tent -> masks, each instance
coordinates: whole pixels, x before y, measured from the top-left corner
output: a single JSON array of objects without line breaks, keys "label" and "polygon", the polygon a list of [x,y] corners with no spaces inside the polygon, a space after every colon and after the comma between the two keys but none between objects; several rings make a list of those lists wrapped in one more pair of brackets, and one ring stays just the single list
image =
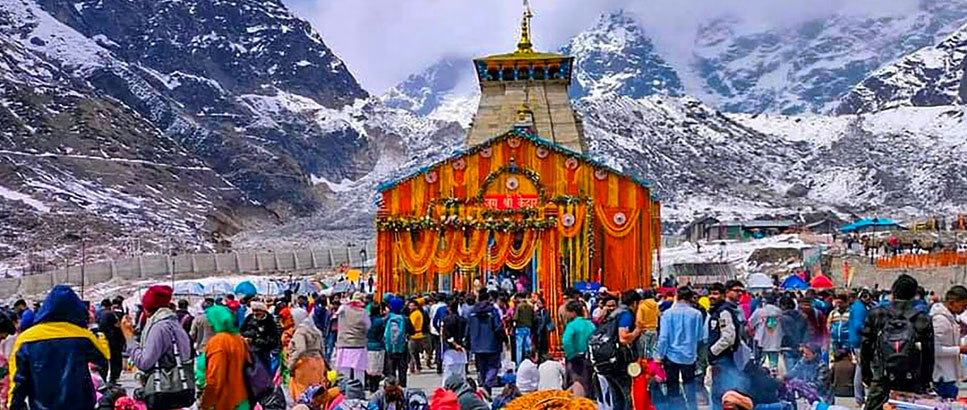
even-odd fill
[{"label": "tent", "polygon": [[223,295],[233,293],[234,287],[230,282],[224,280],[222,281],[218,281],[207,284],[205,288],[205,293],[215,295]]},{"label": "tent", "polygon": [[810,287],[817,289],[830,289],[834,287],[830,279],[826,275],[820,274],[812,278],[810,282]]},{"label": "tent", "polygon": [[178,295],[200,296],[205,295],[205,289],[204,285],[198,282],[176,282],[173,290],[173,294]]},{"label": "tent", "polygon": [[900,228],[898,223],[890,219],[882,218],[865,218],[843,226],[838,229],[842,232],[864,232],[881,228],[884,230]]},{"label": "tent", "polygon": [[253,296],[257,294],[257,290],[255,285],[250,281],[244,281],[237,284],[234,289],[234,293],[241,296]]},{"label": "tent", "polygon": [[804,290],[809,288],[809,286],[803,279],[796,275],[790,275],[784,279],[780,287],[785,290]]},{"label": "tent", "polygon": [[746,287],[751,290],[759,290],[772,289],[774,286],[772,279],[766,275],[761,273],[756,273],[748,276],[747,281]]}]

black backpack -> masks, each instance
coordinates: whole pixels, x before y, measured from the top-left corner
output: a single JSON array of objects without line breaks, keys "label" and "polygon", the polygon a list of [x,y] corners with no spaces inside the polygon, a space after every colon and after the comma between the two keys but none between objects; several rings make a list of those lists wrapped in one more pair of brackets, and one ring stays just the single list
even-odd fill
[{"label": "black backpack", "polygon": [[920,372],[922,356],[921,348],[917,344],[917,334],[912,321],[923,312],[912,309],[900,312],[891,307],[886,309],[887,319],[878,335],[878,351],[882,365],[883,375],[891,386],[908,388],[922,384]]},{"label": "black backpack", "polygon": [[623,346],[620,342],[618,318],[627,309],[621,308],[614,312],[602,323],[593,332],[589,340],[589,348],[592,364],[598,373],[604,375],[619,375],[627,372],[627,366],[634,361],[634,355],[629,346]]}]

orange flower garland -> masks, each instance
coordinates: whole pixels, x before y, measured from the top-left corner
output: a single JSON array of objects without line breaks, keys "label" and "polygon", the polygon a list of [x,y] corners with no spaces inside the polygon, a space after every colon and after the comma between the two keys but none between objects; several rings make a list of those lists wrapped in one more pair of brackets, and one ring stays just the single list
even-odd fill
[{"label": "orange flower garland", "polygon": [[640,213],[640,209],[634,209],[631,214],[626,216],[626,219],[623,225],[619,225],[613,220],[615,213],[609,211],[604,207],[596,203],[595,208],[596,214],[604,229],[609,235],[616,238],[620,238],[625,236],[632,232],[637,223],[638,217]]},{"label": "orange flower garland", "polygon": [[519,250],[511,246],[506,261],[506,265],[511,268],[517,270],[524,270],[534,257],[534,251],[537,246],[539,234],[533,230],[526,230]]},{"label": "orange flower garland", "polygon": [[559,206],[557,223],[558,221],[558,229],[564,238],[572,238],[582,231],[581,230],[586,214],[586,205],[570,205],[574,219],[574,223],[569,227],[564,225],[564,217],[567,213],[567,207]]},{"label": "orange flower garland", "polygon": [[433,257],[437,247],[439,236],[436,231],[418,232],[420,247],[418,250],[414,250],[412,234],[409,232],[402,232],[397,235],[398,239],[397,243],[400,253],[400,258],[404,265],[407,271],[413,274],[424,274],[429,268],[434,259]]}]

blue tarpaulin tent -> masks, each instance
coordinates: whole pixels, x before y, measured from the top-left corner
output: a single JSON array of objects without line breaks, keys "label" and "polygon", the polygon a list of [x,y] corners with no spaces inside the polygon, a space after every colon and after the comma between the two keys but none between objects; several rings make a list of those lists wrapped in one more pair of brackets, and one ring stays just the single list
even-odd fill
[{"label": "blue tarpaulin tent", "polygon": [[796,275],[791,275],[784,279],[780,287],[785,290],[804,290],[809,288],[809,284],[806,283],[803,279]]},{"label": "blue tarpaulin tent", "polygon": [[899,224],[891,219],[881,218],[865,218],[843,226],[838,229],[842,232],[862,232],[870,230],[874,230],[879,228],[890,229],[898,228]]}]

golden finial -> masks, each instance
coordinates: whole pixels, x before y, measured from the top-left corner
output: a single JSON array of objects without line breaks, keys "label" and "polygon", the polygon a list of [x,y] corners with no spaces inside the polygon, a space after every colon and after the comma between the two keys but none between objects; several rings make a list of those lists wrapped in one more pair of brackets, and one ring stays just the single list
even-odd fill
[{"label": "golden finial", "polygon": [[533,45],[531,41],[530,22],[533,16],[528,0],[523,0],[523,16],[521,24],[521,37],[517,47],[517,53],[533,53]]}]

